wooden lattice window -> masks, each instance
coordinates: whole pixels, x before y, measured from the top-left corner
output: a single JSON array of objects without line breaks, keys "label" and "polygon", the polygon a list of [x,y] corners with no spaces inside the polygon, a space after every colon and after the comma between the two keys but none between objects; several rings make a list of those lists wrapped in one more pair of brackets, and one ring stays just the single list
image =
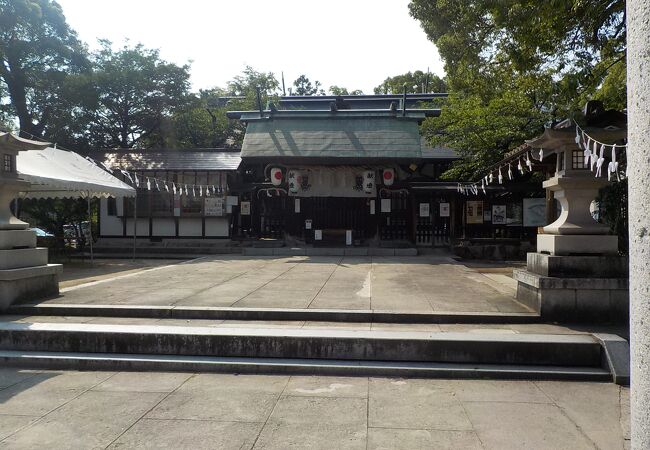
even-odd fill
[{"label": "wooden lattice window", "polygon": [[4,154],[3,157],[3,171],[6,172],[13,172],[13,155],[9,154]]}]

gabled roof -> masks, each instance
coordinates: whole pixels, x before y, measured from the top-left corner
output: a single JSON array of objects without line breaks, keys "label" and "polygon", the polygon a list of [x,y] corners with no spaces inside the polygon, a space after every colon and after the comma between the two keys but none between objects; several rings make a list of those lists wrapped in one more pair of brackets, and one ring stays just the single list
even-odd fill
[{"label": "gabled roof", "polygon": [[97,153],[93,152],[89,155],[95,160],[102,161],[109,167],[127,170],[177,170],[200,171],[231,170],[236,170],[241,162],[240,151],[226,151],[222,149],[193,149],[189,150],[110,150]]},{"label": "gabled roof", "polygon": [[14,151],[21,151],[28,150],[37,149],[41,150],[46,148],[51,145],[50,143],[26,139],[13,134],[14,133],[4,132],[0,131],[0,148],[7,149]]},{"label": "gabled roof", "polygon": [[418,121],[424,118],[417,114],[410,114],[406,117],[385,111],[366,112],[357,110],[345,112],[306,111],[278,112],[267,118],[242,117],[248,124],[242,147],[242,158],[340,158],[361,159],[393,158],[416,159],[421,158],[421,148]]}]

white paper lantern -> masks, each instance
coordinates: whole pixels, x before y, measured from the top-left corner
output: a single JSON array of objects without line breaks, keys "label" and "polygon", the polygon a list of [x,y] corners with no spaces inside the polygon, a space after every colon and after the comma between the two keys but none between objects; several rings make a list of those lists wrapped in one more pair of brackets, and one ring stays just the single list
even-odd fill
[{"label": "white paper lantern", "polygon": [[301,177],[299,172],[295,170],[289,170],[287,174],[288,188],[289,192],[292,193],[297,193],[299,190],[300,186],[300,182],[299,180]]},{"label": "white paper lantern", "polygon": [[395,177],[395,173],[394,169],[385,169],[384,168],[382,176],[384,186],[389,186],[393,185]]},{"label": "white paper lantern", "polygon": [[271,171],[271,181],[274,186],[280,186],[282,183],[283,177],[282,170],[279,168],[272,168]]},{"label": "white paper lantern", "polygon": [[368,170],[363,172],[363,188],[364,192],[368,194],[372,194],[374,192],[375,184],[375,175],[374,171]]}]

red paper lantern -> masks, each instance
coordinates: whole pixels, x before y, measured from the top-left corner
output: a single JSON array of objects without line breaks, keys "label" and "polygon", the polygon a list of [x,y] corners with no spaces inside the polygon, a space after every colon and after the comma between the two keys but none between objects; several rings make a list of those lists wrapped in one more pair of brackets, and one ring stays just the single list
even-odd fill
[{"label": "red paper lantern", "polygon": [[385,186],[390,186],[393,184],[395,177],[394,169],[384,169],[383,172],[383,182]]},{"label": "red paper lantern", "polygon": [[272,168],[271,171],[271,179],[273,186],[277,186],[281,185],[283,177],[282,170],[279,168]]}]

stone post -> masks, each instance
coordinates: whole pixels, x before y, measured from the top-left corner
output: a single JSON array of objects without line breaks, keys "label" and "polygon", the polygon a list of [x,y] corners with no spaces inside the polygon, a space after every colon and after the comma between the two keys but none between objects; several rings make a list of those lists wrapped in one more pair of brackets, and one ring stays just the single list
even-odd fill
[{"label": "stone post", "polygon": [[638,450],[650,448],[650,182],[650,13],[650,0],[627,0],[627,51],[628,127],[628,170],[629,194],[630,318],[631,371],[631,430],[632,448]]}]

